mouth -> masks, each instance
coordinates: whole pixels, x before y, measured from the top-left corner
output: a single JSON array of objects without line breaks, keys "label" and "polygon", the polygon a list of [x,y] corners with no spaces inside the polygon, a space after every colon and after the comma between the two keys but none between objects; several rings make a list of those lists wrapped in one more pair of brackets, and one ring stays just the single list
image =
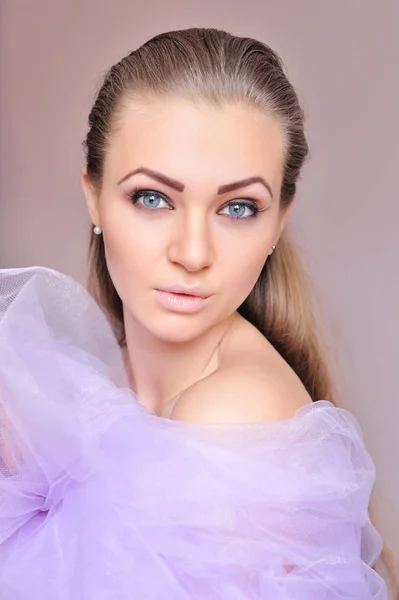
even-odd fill
[{"label": "mouth", "polygon": [[211,295],[207,294],[201,291],[194,290],[190,291],[184,289],[176,288],[170,288],[168,289],[158,289],[156,290],[160,292],[172,294],[177,296],[194,297],[206,299]]},{"label": "mouth", "polygon": [[186,313],[195,312],[201,309],[207,302],[210,297],[211,296],[203,295],[197,292],[192,292],[188,293],[186,292],[155,289],[155,291],[159,303],[165,308],[173,312],[184,312]]}]

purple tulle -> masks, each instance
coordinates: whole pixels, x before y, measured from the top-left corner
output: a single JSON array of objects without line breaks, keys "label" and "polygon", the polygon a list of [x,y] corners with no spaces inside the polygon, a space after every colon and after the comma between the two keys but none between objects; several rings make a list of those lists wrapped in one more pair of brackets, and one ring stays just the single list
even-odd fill
[{"label": "purple tulle", "polygon": [[0,277],[0,600],[370,600],[386,600],[386,584],[372,568],[382,549],[381,538],[369,520],[368,505],[375,474],[373,462],[365,449],[360,428],[352,415],[323,399],[300,409],[292,419],[262,423],[223,425],[188,424],[157,417],[144,408],[128,388],[118,345],[102,312],[83,288],[64,275],[42,268],[2,270]]}]

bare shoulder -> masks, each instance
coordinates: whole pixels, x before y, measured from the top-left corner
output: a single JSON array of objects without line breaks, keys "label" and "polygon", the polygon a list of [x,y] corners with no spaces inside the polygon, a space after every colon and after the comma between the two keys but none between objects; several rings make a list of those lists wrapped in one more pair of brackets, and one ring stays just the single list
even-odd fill
[{"label": "bare shoulder", "polygon": [[283,377],[267,374],[257,366],[253,367],[244,366],[242,369],[230,368],[221,369],[190,387],[181,395],[170,416],[172,420],[203,423],[236,423],[268,421],[291,418],[299,408],[312,402],[310,397],[301,383],[289,381]]},{"label": "bare shoulder", "polygon": [[252,324],[240,317],[232,329],[221,353],[219,366],[216,371],[191,386],[181,394],[170,415],[171,420],[205,423],[237,423],[278,420],[292,418],[297,410],[303,406],[312,402],[311,398],[297,375],[269,342]]}]

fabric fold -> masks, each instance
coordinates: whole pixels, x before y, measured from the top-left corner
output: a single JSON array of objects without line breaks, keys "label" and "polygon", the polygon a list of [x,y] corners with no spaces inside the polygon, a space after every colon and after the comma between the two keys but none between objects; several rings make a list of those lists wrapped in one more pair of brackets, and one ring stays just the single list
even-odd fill
[{"label": "fabric fold", "polygon": [[127,600],[133,598],[149,600],[251,600],[386,600],[386,585],[372,567],[382,550],[381,538],[369,520],[368,505],[375,477],[374,463],[365,448],[361,429],[353,416],[324,399],[299,409],[292,419],[261,423],[210,425],[181,423],[151,415],[127,387],[120,351],[105,317],[88,293],[72,279],[47,268],[7,269],[0,273],[0,597],[5,600]]}]

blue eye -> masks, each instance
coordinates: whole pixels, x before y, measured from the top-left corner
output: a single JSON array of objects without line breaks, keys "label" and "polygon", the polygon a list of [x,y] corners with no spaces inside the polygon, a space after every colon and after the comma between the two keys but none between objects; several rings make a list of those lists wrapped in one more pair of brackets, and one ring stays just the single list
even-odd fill
[{"label": "blue eye", "polygon": [[140,206],[153,210],[160,208],[165,208],[165,206],[161,206],[162,202],[165,203],[167,208],[171,207],[170,206],[166,199],[160,194],[154,191],[150,190],[136,190],[131,194],[129,196],[134,204],[140,204]]},{"label": "blue eye", "polygon": [[219,213],[222,214],[226,214],[234,219],[238,219],[242,220],[251,217],[255,217],[259,211],[259,207],[255,204],[250,202],[241,200],[239,201],[236,200],[229,203],[223,210],[229,213]]},{"label": "blue eye", "polygon": [[[173,210],[171,203],[160,193],[153,190],[143,189],[135,189],[129,196],[133,204],[145,209],[154,210],[162,209],[166,208],[170,210]],[[258,212],[261,210],[255,202],[247,200],[233,200],[218,212],[218,214],[224,214],[236,220],[244,220],[250,217],[256,217]]]}]

